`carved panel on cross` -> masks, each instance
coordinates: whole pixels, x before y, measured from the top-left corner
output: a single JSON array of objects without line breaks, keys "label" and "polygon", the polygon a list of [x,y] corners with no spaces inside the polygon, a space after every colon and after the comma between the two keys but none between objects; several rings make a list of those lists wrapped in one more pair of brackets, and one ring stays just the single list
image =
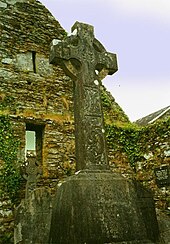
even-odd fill
[{"label": "carved panel on cross", "polygon": [[[85,152],[86,164],[87,168],[90,168],[91,165],[106,165],[107,163],[106,148],[104,135],[103,122],[101,117],[96,117],[86,116],[83,124],[84,124],[85,148]],[[89,134],[88,132],[89,130]]]},{"label": "carved panel on cross", "polygon": [[100,93],[99,89],[90,87],[85,87],[84,90],[84,107],[83,109],[85,113],[85,115],[95,115],[100,116],[102,112],[101,108]]}]

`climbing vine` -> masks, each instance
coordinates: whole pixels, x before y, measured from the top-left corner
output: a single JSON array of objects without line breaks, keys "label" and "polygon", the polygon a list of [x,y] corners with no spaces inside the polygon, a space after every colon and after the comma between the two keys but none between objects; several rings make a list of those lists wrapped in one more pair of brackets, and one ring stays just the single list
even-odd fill
[{"label": "climbing vine", "polygon": [[101,91],[101,98],[103,107],[105,107],[109,109],[111,109],[113,100],[113,97],[111,101],[111,99],[108,95],[106,91],[105,89],[104,91],[104,87]]},{"label": "climbing vine", "polygon": [[10,105],[14,103],[14,98],[11,96],[6,96],[5,94],[1,93],[0,94],[0,108],[1,110],[6,109],[12,106]]},{"label": "climbing vine", "polygon": [[113,124],[111,125],[107,125],[106,128],[107,136],[107,140],[109,147],[110,147],[116,151],[120,151],[124,152],[128,156],[129,162],[133,169],[135,169],[135,165],[137,161],[141,159],[142,155],[140,148],[139,140],[140,130],[134,126],[130,124],[126,124],[124,127],[115,125],[117,124]]},{"label": "climbing vine", "polygon": [[133,169],[136,170],[136,163],[139,161],[143,161],[144,155],[154,150],[155,157],[155,161],[159,162],[158,161],[157,156],[161,161],[161,157],[165,158],[161,151],[161,147],[165,147],[164,142],[166,141],[170,141],[170,118],[163,121],[159,121],[155,124],[144,127],[138,127],[133,124],[129,123],[125,123],[124,125],[110,124],[106,125],[107,138],[108,146],[116,152],[117,151],[124,152],[128,156],[129,162]]},{"label": "climbing vine", "polygon": [[20,181],[21,179],[19,167],[17,159],[17,154],[18,150],[19,142],[14,135],[13,131],[12,126],[8,117],[6,116],[1,116],[0,119],[0,168],[1,166],[0,175],[1,195],[5,193],[9,196],[12,202],[14,203],[17,198],[18,194],[17,195],[20,185]]}]

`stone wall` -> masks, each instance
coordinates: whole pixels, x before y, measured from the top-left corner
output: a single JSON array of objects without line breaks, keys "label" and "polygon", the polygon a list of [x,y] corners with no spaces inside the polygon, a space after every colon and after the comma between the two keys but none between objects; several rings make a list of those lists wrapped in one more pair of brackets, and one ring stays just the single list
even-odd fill
[{"label": "stone wall", "polygon": [[6,196],[1,196],[0,203],[0,242],[1,244],[8,243],[12,243],[9,241],[11,241],[13,234],[11,231],[14,227],[13,217],[13,213],[12,209],[11,200]]},{"label": "stone wall", "polygon": [[[1,100],[0,111],[1,115],[9,115],[14,126],[14,130],[16,135],[21,141],[19,156],[20,161],[24,161],[25,151],[25,130],[32,125],[32,127],[41,126],[43,140],[42,151],[42,160],[43,176],[53,178],[58,178],[62,170],[61,162],[63,162],[67,169],[67,164],[75,161],[74,156],[74,127],[72,89],[73,84],[70,78],[66,76],[60,68],[49,64],[49,47],[51,42],[54,38],[61,39],[67,34],[59,24],[42,4],[34,0],[16,1],[1,0],[1,8],[2,12],[0,22],[1,20],[2,45],[0,51],[0,56],[1,60],[0,67],[0,76],[1,80],[0,89],[0,102]],[[113,114],[117,114],[116,120],[120,119],[118,116],[128,121],[127,117],[113,99],[111,101],[105,90],[103,99],[104,109],[111,118]],[[111,103],[110,107],[106,106],[106,99]]]},{"label": "stone wall", "polygon": [[[75,171],[74,140],[74,124],[73,107],[72,90],[73,84],[71,79],[64,74],[60,67],[53,66],[49,64],[49,50],[50,44],[53,39],[63,39],[66,33],[59,23],[39,1],[33,0],[0,0],[0,32],[1,36],[0,57],[0,116],[8,115],[12,123],[15,136],[19,139],[20,143],[18,154],[18,163],[23,164],[25,160],[25,149],[26,139],[25,133],[27,129],[35,130],[40,140],[37,151],[38,162],[41,167],[41,176],[38,183],[39,187],[49,187],[53,190],[57,181],[63,177],[70,175]],[[115,114],[114,120],[122,119],[129,120],[120,107],[115,102],[111,96],[107,96],[107,93],[104,88],[103,102],[104,108],[108,121],[112,121],[112,115]],[[6,195],[0,202],[0,218],[3,224],[1,226],[1,236],[5,233],[5,229],[13,226],[12,222],[13,218],[11,212],[12,206]],[[23,191],[20,198],[25,196]],[[11,239],[7,236],[3,238]]]},{"label": "stone wall", "polygon": [[[10,115],[15,134],[21,142],[18,154],[18,160],[23,163],[25,159],[25,131],[28,124],[34,126],[42,126],[43,130],[43,140],[41,164],[42,170],[40,185],[50,185],[57,180],[60,173],[61,156],[54,154],[55,150],[64,150],[67,146],[67,138],[74,139],[72,132],[72,81],[66,77],[60,68],[49,65],[48,56],[49,58],[49,48],[51,41],[55,38],[63,39],[65,32],[59,24],[42,4],[37,1],[10,1],[2,0],[0,3],[0,9],[1,13],[0,18],[1,45],[0,50],[0,115]],[[13,214],[11,210],[13,206],[7,196],[4,195],[0,202],[1,238],[0,243],[10,243],[10,233],[9,229],[13,228]],[[67,154],[63,153],[65,162],[68,161]],[[47,180],[53,177],[53,180]]]},{"label": "stone wall", "polygon": [[131,124],[118,125],[112,124],[107,127],[107,135],[109,150],[109,157],[111,165],[114,171],[120,172],[126,177],[130,178],[134,178],[141,182],[145,186],[149,187],[153,191],[156,205],[157,208],[165,211],[170,212],[170,189],[168,185],[165,185],[161,187],[157,185],[155,173],[155,169],[166,165],[170,167],[170,118],[166,119],[161,121],[155,123],[145,127],[138,127]]}]

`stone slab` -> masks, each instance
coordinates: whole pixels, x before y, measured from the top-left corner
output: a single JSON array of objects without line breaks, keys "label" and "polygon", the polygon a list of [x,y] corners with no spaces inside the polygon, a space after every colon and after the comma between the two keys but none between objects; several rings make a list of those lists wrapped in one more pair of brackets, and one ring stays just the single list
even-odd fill
[{"label": "stone slab", "polygon": [[14,244],[18,244],[22,243],[27,244],[46,244],[48,243],[50,227],[51,218],[52,206],[52,200],[49,191],[43,188],[37,188],[37,189],[33,191],[30,195],[28,199],[23,200],[16,210],[15,216],[14,239]]},{"label": "stone slab", "polygon": [[[68,178],[64,182],[59,184],[54,201],[50,235],[50,244],[54,243],[63,244],[69,243],[73,244],[88,243],[94,244],[115,243],[154,243],[158,237],[159,233],[157,226],[156,215],[154,211],[154,207],[148,199],[146,206],[142,207],[139,203],[140,198],[137,196],[136,187],[132,182],[129,182],[120,175],[114,174],[109,171],[98,171],[94,172],[86,171],[80,171],[78,174]],[[151,210],[152,215],[148,215],[147,222],[144,221],[145,215]],[[147,227],[147,225],[152,226],[154,231]]]}]

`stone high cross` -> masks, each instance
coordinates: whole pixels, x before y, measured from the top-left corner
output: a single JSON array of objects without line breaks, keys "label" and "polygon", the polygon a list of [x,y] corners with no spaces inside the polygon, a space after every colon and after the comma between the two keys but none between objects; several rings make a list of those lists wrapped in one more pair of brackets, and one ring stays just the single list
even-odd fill
[{"label": "stone high cross", "polygon": [[23,176],[26,180],[27,181],[26,186],[25,197],[27,200],[29,196],[32,191],[36,189],[37,181],[40,176],[41,170],[40,172],[39,166],[36,161],[36,157],[34,155],[30,155],[28,156],[27,154],[27,159],[25,167],[25,174],[24,172]]},{"label": "stone high cross", "polygon": [[104,127],[101,100],[101,90],[100,88],[102,79],[107,75],[111,75],[117,71],[117,65],[116,54],[108,53],[103,46],[94,36],[94,31],[93,26],[87,24],[76,22],[72,28],[72,34],[64,39],[63,41],[55,40],[54,39],[51,45],[50,62],[52,64],[60,65],[68,76],[70,76],[74,81],[74,105],[75,127],[76,154],[77,170],[87,169],[85,170],[107,170],[109,167],[107,158],[106,141],[104,133]]}]

